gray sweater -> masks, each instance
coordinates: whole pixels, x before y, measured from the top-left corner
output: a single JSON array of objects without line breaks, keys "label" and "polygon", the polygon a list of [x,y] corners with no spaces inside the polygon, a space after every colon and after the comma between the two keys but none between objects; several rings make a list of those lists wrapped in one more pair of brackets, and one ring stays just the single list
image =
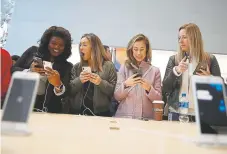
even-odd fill
[{"label": "gray sweater", "polygon": [[[98,85],[94,85],[94,97],[93,95],[94,110],[95,114],[97,113],[109,111],[110,106],[114,91],[117,80],[117,74],[113,63],[109,61],[105,61],[103,65],[103,71],[97,73],[100,77],[102,80],[100,84]],[[70,113],[74,113],[75,114],[79,113],[80,110],[82,105],[84,89],[83,91],[83,85],[79,77],[82,70],[81,64],[77,63],[73,68],[72,70],[72,74],[70,84]]]}]

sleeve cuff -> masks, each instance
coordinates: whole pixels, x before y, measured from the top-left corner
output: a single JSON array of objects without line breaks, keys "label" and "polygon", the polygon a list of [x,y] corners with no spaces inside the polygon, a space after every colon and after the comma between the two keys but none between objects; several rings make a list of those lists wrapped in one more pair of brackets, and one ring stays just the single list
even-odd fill
[{"label": "sleeve cuff", "polygon": [[97,86],[101,88],[106,88],[106,85],[104,80],[102,79],[99,85]]},{"label": "sleeve cuff", "polygon": [[21,72],[30,72],[30,69],[25,69]]},{"label": "sleeve cuff", "polygon": [[65,93],[65,89],[66,91],[64,84],[63,87],[62,91],[57,93],[55,89],[55,87],[53,90],[56,96],[60,96]]},{"label": "sleeve cuff", "polygon": [[154,92],[154,87],[152,85],[149,91],[145,90],[147,96],[151,95],[149,94],[153,92]]},{"label": "sleeve cuff", "polygon": [[176,69],[176,65],[173,69],[173,73],[177,76],[181,76],[183,74],[181,73],[177,73]]}]

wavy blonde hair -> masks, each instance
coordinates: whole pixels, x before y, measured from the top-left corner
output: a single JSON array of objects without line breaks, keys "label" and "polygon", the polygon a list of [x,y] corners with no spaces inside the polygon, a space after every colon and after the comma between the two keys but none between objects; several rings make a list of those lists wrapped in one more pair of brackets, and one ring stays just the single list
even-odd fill
[{"label": "wavy blonde hair", "polygon": [[151,46],[149,40],[146,36],[142,34],[137,34],[139,35],[134,36],[129,42],[127,46],[127,51],[126,49],[127,56],[127,60],[125,62],[126,67],[130,69],[131,67],[132,69],[131,64],[131,63],[136,66],[138,67],[137,61],[136,60],[133,55],[133,46],[135,42],[140,41],[144,41],[146,46],[146,54],[145,61],[150,63],[151,65],[152,51]]},{"label": "wavy blonde hair", "polygon": [[[183,28],[186,32],[186,35],[189,43],[190,51],[190,55],[193,57],[195,57],[197,62],[206,61],[208,61],[209,57],[208,52],[207,54],[204,50],[202,36],[201,32],[199,28],[196,24],[192,23],[182,25],[179,29],[179,33]],[[179,49],[177,54],[177,58],[176,60],[178,64],[183,58],[185,56],[183,51],[181,49],[179,45]]]}]

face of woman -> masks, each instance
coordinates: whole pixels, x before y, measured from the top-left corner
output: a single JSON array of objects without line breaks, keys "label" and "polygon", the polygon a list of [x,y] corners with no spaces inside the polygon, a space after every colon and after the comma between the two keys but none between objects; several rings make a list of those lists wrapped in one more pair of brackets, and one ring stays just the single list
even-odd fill
[{"label": "face of woman", "polygon": [[112,61],[112,55],[109,48],[106,50],[106,55],[109,61]]},{"label": "face of woman", "polygon": [[82,56],[83,60],[87,61],[91,59],[91,52],[92,50],[90,41],[85,37],[81,39],[80,44],[80,48],[79,46],[80,52],[84,55]]},{"label": "face of woman", "polygon": [[182,51],[189,52],[190,50],[190,48],[188,38],[186,34],[186,33],[185,29],[181,29],[179,32],[178,41],[180,47]]},{"label": "face of woman", "polygon": [[64,52],[65,44],[63,39],[62,38],[53,36],[53,38],[52,36],[49,42],[48,47],[48,48],[50,52],[50,54],[54,57],[56,57],[60,55]]},{"label": "face of woman", "polygon": [[146,45],[144,41],[142,40],[140,41],[136,41],[133,46],[133,56],[139,64],[141,62],[145,59],[146,55]]}]

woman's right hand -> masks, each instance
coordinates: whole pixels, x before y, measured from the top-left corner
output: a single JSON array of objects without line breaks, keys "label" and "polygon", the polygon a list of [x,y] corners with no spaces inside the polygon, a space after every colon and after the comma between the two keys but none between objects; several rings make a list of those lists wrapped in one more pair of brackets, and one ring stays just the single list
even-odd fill
[{"label": "woman's right hand", "polygon": [[127,79],[124,83],[124,84],[126,87],[130,87],[136,85],[136,84],[141,82],[141,77],[136,77],[137,74],[135,74],[133,75]]},{"label": "woman's right hand", "polygon": [[188,69],[188,62],[185,62],[187,57],[185,56],[181,61],[177,67],[176,65],[176,69],[177,73],[180,73],[178,74],[183,73]]},{"label": "woman's right hand", "polygon": [[84,71],[81,72],[79,77],[81,82],[84,83],[90,80],[91,76],[91,73]]},{"label": "woman's right hand", "polygon": [[30,71],[33,72],[39,73],[41,75],[45,75],[45,70],[42,68],[40,68],[36,67],[37,63],[36,62],[32,62],[31,66],[30,67]]}]

